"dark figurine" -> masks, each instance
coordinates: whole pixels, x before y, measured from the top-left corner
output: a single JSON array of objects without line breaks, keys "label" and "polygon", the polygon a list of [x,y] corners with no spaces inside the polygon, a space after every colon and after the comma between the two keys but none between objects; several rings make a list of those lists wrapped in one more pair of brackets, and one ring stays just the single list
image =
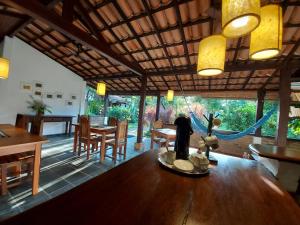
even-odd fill
[{"label": "dark figurine", "polygon": [[194,134],[193,133],[193,130],[191,125],[191,121],[189,117],[184,116],[180,116],[175,120],[174,124],[177,126],[176,133],[175,149],[174,149],[176,153],[176,159],[188,159],[189,153],[189,149],[190,135]]}]

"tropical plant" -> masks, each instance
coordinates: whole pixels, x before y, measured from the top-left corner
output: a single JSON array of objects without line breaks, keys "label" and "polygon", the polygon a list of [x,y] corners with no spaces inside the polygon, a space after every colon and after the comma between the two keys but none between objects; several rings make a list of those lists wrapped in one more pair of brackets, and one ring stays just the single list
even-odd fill
[{"label": "tropical plant", "polygon": [[50,109],[51,107],[44,103],[42,99],[38,100],[33,98],[33,96],[30,96],[31,100],[26,102],[28,103],[28,106],[29,110],[30,109],[38,115],[42,115],[46,112],[52,113],[52,111]]},{"label": "tropical plant", "polygon": [[131,118],[131,113],[129,109],[130,108],[128,108],[124,106],[115,106],[111,107],[108,111],[108,113],[109,117],[113,117],[118,119],[119,120],[130,120]]},{"label": "tropical plant", "polygon": [[288,124],[290,125],[288,125],[294,135],[300,135],[300,120],[298,119],[294,119]]}]

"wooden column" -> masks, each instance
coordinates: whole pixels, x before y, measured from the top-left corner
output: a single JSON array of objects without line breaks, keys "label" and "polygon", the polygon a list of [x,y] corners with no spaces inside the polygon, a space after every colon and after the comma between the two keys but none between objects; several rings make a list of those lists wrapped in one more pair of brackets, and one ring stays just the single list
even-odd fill
[{"label": "wooden column", "polygon": [[289,119],[290,101],[291,89],[290,84],[291,86],[291,75],[290,71],[287,70],[287,68],[283,68],[280,72],[280,76],[279,97],[279,105],[278,122],[276,138],[276,144],[283,147],[286,146],[287,142],[288,123]]},{"label": "wooden column", "polygon": [[104,105],[103,116],[106,117],[107,116],[107,112],[109,100],[108,94],[106,92],[106,95],[104,97]]},{"label": "wooden column", "polygon": [[155,120],[159,120],[159,116],[160,108],[161,98],[160,93],[157,97],[156,109],[156,113]]},{"label": "wooden column", "polygon": [[[264,101],[265,95],[266,93],[264,89],[261,89],[257,91],[257,98],[256,115],[256,122],[263,117]],[[261,136],[261,127],[257,129],[256,128],[255,135],[256,136]]]},{"label": "wooden column", "polygon": [[147,81],[147,77],[144,75],[142,78],[142,82],[140,96],[139,111],[138,122],[137,139],[137,143],[135,144],[135,148],[136,150],[140,150],[143,149],[144,146],[142,142],[143,134],[143,123],[145,104],[146,93]]}]

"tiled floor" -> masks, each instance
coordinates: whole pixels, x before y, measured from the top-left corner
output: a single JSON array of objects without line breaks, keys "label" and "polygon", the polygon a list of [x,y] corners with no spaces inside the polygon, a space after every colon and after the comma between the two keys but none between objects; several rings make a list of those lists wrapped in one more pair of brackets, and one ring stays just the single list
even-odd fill
[{"label": "tiled floor", "polygon": [[[43,145],[40,178],[40,193],[35,196],[31,196],[31,179],[15,188],[11,188],[6,196],[0,196],[0,220],[21,212],[50,199],[67,191],[96,176],[101,174],[123,162],[123,156],[118,158],[118,161],[114,164],[111,159],[106,157],[106,160],[102,163],[99,162],[99,151],[93,154],[90,160],[86,160],[86,156],[84,152],[80,157],[73,155],[73,138],[62,135],[49,137],[49,143]],[[127,160],[140,154],[144,151],[135,151],[134,146],[137,137],[132,137],[128,139],[127,155],[126,160]],[[150,149],[150,139],[144,139],[145,149]]]}]

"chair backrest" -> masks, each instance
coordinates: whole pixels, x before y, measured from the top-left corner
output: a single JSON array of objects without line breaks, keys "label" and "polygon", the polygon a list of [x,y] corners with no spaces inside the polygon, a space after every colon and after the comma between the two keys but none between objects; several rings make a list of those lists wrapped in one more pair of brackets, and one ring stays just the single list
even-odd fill
[{"label": "chair backrest", "polygon": [[153,129],[158,129],[163,128],[163,121],[161,120],[156,120],[158,121],[154,121],[153,124]]},{"label": "chair backrest", "polygon": [[128,132],[128,121],[126,120],[122,121],[118,121],[117,123],[116,140],[118,142],[122,141],[126,141]]},{"label": "chair backrest", "polygon": [[29,126],[29,122],[28,117],[25,116],[21,114],[17,114],[15,125],[16,127],[24,129],[27,131],[28,131]]},{"label": "chair backrest", "polygon": [[118,121],[117,118],[111,117],[109,117],[108,122],[108,126],[117,126]]},{"label": "chair backrest", "polygon": [[81,116],[79,122],[79,137],[81,138],[85,138],[89,139],[90,137],[90,124],[88,116]]},{"label": "chair backrest", "polygon": [[91,125],[95,125],[101,127],[105,126],[104,125],[104,123],[105,117],[101,116],[89,116],[89,120]]}]

